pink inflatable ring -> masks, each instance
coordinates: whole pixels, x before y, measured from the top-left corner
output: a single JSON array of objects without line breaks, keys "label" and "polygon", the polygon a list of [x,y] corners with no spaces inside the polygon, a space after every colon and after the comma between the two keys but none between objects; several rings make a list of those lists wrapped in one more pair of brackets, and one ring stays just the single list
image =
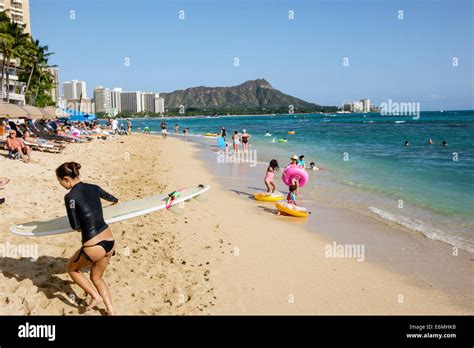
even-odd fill
[{"label": "pink inflatable ring", "polygon": [[282,175],[282,179],[285,184],[289,186],[293,185],[294,180],[295,181],[299,181],[298,182],[299,187],[303,187],[308,181],[309,177],[308,178],[308,173],[303,169],[299,167],[295,166],[293,167],[288,167],[283,170]]}]

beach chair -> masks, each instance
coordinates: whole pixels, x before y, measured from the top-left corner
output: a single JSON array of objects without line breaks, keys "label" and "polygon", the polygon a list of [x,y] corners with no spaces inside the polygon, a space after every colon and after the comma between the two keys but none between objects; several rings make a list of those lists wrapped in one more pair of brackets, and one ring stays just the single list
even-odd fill
[{"label": "beach chair", "polygon": [[58,135],[54,134],[51,134],[49,131],[47,132],[37,127],[34,122],[30,122],[32,123],[25,124],[25,125],[30,132],[31,133],[38,137],[57,142],[64,143],[69,143],[76,142],[72,139]]},{"label": "beach chair", "polygon": [[[53,153],[61,153],[65,146],[61,144],[47,144],[46,142],[47,140],[40,137],[38,137],[39,142],[30,142],[23,140],[25,144],[31,146],[32,148],[33,149],[38,150],[43,152],[45,151]],[[24,124],[18,126],[19,130],[24,134],[26,130],[27,131],[33,134]]]}]

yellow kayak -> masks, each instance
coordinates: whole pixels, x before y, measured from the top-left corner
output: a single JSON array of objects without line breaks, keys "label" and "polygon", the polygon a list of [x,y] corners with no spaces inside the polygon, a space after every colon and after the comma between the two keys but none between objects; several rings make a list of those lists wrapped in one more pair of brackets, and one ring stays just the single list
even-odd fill
[{"label": "yellow kayak", "polygon": [[288,134],[296,134],[296,132],[294,131],[288,131]]},{"label": "yellow kayak", "polygon": [[284,201],[281,201],[276,203],[276,207],[279,211],[292,216],[299,217],[306,217],[310,214],[309,213],[305,208],[291,204],[288,203]]},{"label": "yellow kayak", "polygon": [[206,133],[205,136],[210,136],[214,137],[219,135],[220,134],[210,133]]},{"label": "yellow kayak", "polygon": [[284,195],[282,193],[278,192],[273,193],[261,192],[257,192],[255,193],[254,194],[254,198],[259,201],[270,202],[276,202],[281,200],[284,199]]}]

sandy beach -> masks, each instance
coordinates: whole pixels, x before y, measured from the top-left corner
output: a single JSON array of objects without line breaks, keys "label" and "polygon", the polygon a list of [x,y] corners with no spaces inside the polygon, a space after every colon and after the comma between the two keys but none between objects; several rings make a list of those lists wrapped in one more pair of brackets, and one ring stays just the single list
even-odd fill
[{"label": "sandy beach", "polygon": [[[231,190],[202,159],[199,146],[172,137],[165,140],[156,136],[135,134],[106,141],[98,140],[85,144],[71,144],[60,154],[34,153],[34,162],[29,164],[0,157],[0,176],[10,177],[11,181],[0,193],[7,201],[1,206],[0,237],[4,252],[0,257],[0,314],[33,314],[74,315],[83,314],[83,291],[70,280],[65,270],[66,261],[80,246],[80,234],[71,233],[45,237],[28,238],[12,235],[8,226],[29,221],[51,219],[65,214],[63,197],[67,193],[57,182],[53,169],[64,162],[73,160],[82,164],[82,180],[100,185],[123,201],[154,194],[166,193],[181,187],[202,184],[210,185],[211,189],[200,199],[187,203],[179,213],[161,211],[111,225],[116,242],[117,255],[113,257],[104,278],[110,287],[117,314],[332,314],[474,314],[472,286],[457,292],[455,296],[429,277],[422,279],[368,259],[326,257],[325,248],[334,242],[326,235],[331,228],[338,231],[356,231],[361,228],[377,231],[382,230],[389,235],[397,229],[368,216],[356,215],[330,205],[321,205],[311,226],[287,217],[276,217],[271,204],[263,206]],[[463,253],[455,262],[461,264],[458,275],[472,278],[472,254]],[[15,250],[37,250],[37,259],[20,255]],[[431,253],[419,256],[426,266],[435,255]],[[102,309],[89,311],[87,315],[104,314]],[[403,254],[398,254],[396,259],[403,262]],[[416,269],[417,260],[411,259]]]}]

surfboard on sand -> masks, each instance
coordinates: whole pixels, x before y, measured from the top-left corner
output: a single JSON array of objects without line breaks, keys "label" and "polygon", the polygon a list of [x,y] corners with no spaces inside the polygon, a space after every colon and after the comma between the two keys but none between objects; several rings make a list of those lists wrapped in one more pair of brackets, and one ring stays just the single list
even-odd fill
[{"label": "surfboard on sand", "polygon": [[[125,202],[103,208],[104,217],[106,224],[111,224],[136,217],[166,208],[168,194],[149,196],[139,199]],[[42,236],[73,232],[70,226],[67,216],[62,216],[55,219],[44,221],[36,221],[15,225],[10,227],[10,231],[15,234],[23,236]],[[172,201],[171,206],[175,206],[196,197],[205,192],[211,187],[200,185],[196,187],[179,190],[180,196]]]}]

